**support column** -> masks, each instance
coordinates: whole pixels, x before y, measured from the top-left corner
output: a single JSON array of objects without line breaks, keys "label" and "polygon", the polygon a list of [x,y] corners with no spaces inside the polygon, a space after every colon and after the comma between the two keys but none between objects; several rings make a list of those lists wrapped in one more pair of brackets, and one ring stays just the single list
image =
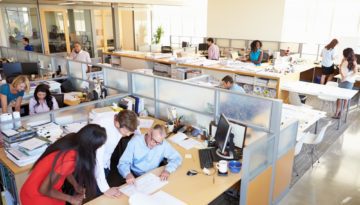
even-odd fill
[{"label": "support column", "polygon": [[115,50],[117,50],[121,49],[120,34],[120,30],[119,13],[118,4],[114,3],[112,3],[111,6],[112,14],[113,30],[114,40],[114,44]]}]

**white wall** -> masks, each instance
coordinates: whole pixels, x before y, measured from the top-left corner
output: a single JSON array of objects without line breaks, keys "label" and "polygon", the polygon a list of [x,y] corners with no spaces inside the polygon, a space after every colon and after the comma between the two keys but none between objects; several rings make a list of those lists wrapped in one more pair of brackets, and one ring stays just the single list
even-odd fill
[{"label": "white wall", "polygon": [[8,46],[7,37],[5,24],[5,20],[3,18],[3,9],[0,9],[0,45],[3,46]]},{"label": "white wall", "polygon": [[256,39],[272,41],[281,41],[283,19],[285,4],[285,0],[212,0],[208,0],[207,36],[224,38],[247,39]]}]

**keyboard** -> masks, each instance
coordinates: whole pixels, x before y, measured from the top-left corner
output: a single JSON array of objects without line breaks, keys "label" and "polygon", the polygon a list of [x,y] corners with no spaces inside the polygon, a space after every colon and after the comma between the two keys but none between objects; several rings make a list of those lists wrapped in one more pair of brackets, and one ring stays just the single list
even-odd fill
[{"label": "keyboard", "polygon": [[214,153],[215,155],[214,149],[199,149],[199,152],[200,166],[202,170],[204,167],[209,168],[213,168],[213,163],[215,160]]}]

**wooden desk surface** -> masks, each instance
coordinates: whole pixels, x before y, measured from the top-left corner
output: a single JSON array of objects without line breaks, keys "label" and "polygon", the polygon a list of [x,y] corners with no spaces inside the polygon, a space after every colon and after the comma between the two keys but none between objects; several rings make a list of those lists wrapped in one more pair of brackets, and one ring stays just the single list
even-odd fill
[{"label": "wooden desk surface", "polygon": [[[169,194],[190,205],[203,205],[208,204],[236,183],[241,179],[241,172],[237,174],[229,173],[229,175],[225,177],[215,174],[210,176],[204,175],[201,170],[198,153],[198,149],[185,150],[178,145],[171,143],[174,148],[179,151],[183,159],[183,163],[175,172],[170,175],[169,183],[162,188],[162,190]],[[103,195],[87,203],[87,205],[117,205],[121,204],[124,205],[129,204],[128,201],[129,198],[125,195],[123,195],[118,198],[113,199]],[[186,173],[191,169],[197,170],[199,173],[194,176],[187,176]],[[159,175],[163,169],[163,166],[152,171],[155,175]],[[192,159],[185,158],[185,154],[192,154]],[[157,123],[164,123],[163,121],[155,120],[154,124]],[[215,173],[215,169],[211,169],[211,173]]]}]

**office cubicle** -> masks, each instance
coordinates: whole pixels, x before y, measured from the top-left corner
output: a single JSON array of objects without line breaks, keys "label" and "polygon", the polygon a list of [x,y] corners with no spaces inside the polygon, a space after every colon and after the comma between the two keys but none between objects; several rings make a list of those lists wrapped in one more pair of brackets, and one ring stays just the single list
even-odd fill
[{"label": "office cubicle", "polygon": [[[102,68],[95,73],[102,75],[104,84],[113,95],[104,99],[83,103],[79,105],[62,108],[58,110],[21,118],[22,123],[32,122],[36,120],[46,122],[51,121],[61,124],[88,120],[88,114],[92,108],[107,106],[117,102],[122,98],[128,95],[133,95],[144,99],[145,108],[149,115],[165,120],[167,119],[167,109],[174,106],[180,115],[184,115],[183,120],[202,129],[208,129],[209,123],[218,119],[221,113],[233,120],[247,125],[250,135],[247,139],[247,145],[244,150],[243,167],[241,182],[241,205],[249,204],[261,197],[252,197],[260,195],[258,189],[262,190],[266,200],[255,203],[258,204],[276,204],[288,189],[290,181],[279,181],[279,177],[286,173],[291,179],[293,152],[297,130],[297,121],[282,130],[280,128],[282,101],[238,93],[218,88],[198,85],[188,82],[135,72],[99,64],[90,64]],[[89,78],[94,72],[87,73],[88,63],[74,61],[40,54],[36,56],[43,61],[45,65],[51,63],[55,66],[55,61],[66,65],[69,77],[79,89],[85,81],[92,84],[93,80]],[[9,53],[7,49],[0,48],[2,54]],[[34,55],[30,51],[29,58],[35,59]]]}]

